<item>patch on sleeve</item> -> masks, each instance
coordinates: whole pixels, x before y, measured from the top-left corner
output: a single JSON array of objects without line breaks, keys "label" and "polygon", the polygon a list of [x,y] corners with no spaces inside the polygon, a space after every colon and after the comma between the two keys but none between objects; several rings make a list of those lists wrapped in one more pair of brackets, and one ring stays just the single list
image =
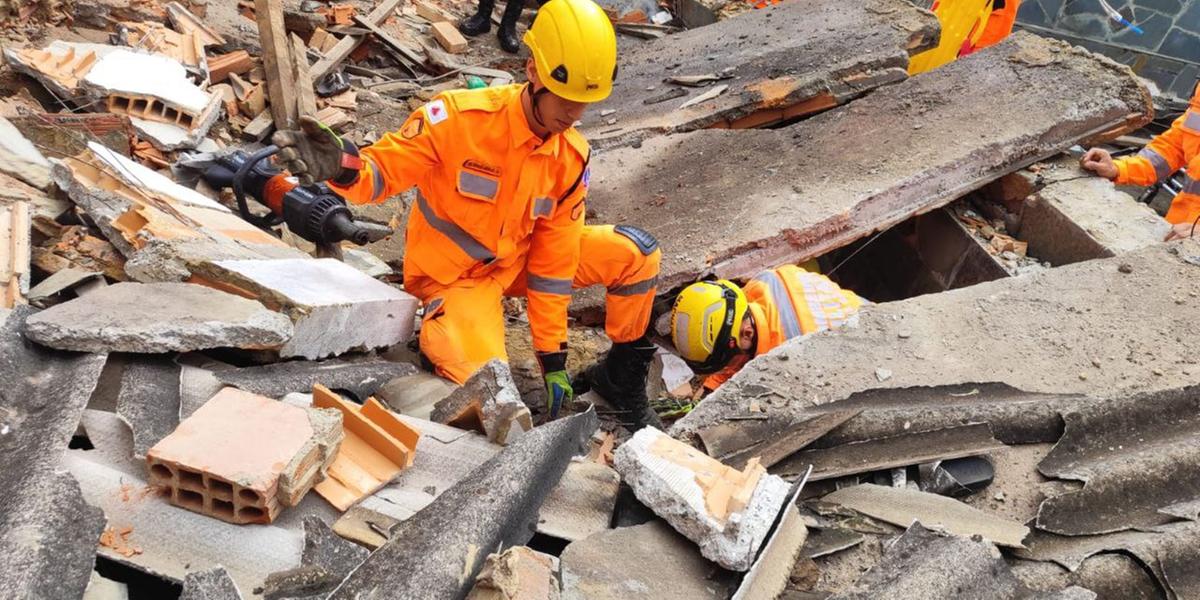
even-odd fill
[{"label": "patch on sleeve", "polygon": [[582,176],[582,183],[584,190],[590,189],[590,166],[586,166]]},{"label": "patch on sleeve", "polygon": [[426,105],[425,109],[431,126],[435,125],[445,120],[449,117],[444,100],[439,99],[433,101]]},{"label": "patch on sleeve", "polygon": [[421,133],[423,129],[424,118],[420,115],[416,115],[407,122],[401,131],[401,136],[405,139],[412,139]]}]

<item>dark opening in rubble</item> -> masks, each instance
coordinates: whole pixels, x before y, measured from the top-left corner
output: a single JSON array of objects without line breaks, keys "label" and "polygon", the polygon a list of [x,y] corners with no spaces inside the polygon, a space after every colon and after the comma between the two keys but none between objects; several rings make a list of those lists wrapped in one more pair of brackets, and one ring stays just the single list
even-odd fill
[{"label": "dark opening in rubble", "polygon": [[123,583],[128,586],[129,600],[157,600],[177,598],[182,594],[182,585],[121,564],[110,559],[98,555],[96,558],[95,571],[106,578]]}]

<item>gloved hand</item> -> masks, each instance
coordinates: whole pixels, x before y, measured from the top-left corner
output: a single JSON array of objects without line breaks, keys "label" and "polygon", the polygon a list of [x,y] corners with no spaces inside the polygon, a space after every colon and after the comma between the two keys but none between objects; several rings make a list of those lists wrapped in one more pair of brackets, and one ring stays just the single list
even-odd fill
[{"label": "gloved hand", "polygon": [[281,149],[277,156],[282,166],[299,179],[301,184],[306,185],[335,178],[342,173],[343,142],[333,131],[311,116],[302,116],[300,120],[301,130],[280,130],[272,135],[272,143]]},{"label": "gloved hand", "polygon": [[1108,179],[1112,179],[1116,178],[1119,172],[1109,152],[1099,148],[1092,148],[1081,157],[1080,164],[1083,169],[1093,172],[1100,176]]},{"label": "gloved hand", "polygon": [[538,356],[547,390],[547,404],[549,419],[556,419],[563,406],[570,403],[573,398],[574,392],[566,368],[566,351],[551,353],[539,353]]}]

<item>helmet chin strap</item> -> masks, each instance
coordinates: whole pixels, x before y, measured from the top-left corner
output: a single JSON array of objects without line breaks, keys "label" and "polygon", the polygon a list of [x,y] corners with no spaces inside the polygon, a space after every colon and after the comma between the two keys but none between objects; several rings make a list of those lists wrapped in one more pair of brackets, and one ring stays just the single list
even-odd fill
[{"label": "helmet chin strap", "polygon": [[533,90],[532,83],[527,83],[526,88],[530,94],[531,111],[535,120],[540,127],[545,130],[550,130],[543,119],[540,110],[539,98],[550,91],[544,85],[537,90]]}]

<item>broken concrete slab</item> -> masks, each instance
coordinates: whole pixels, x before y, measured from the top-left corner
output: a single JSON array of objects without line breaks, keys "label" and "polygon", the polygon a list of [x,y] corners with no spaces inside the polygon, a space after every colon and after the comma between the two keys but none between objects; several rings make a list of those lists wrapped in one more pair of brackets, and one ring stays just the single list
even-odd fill
[{"label": "broken concrete slab", "polygon": [[926,529],[920,522],[910,525],[904,534],[885,550],[882,561],[861,577],[850,590],[830,596],[830,600],[865,600],[883,597],[937,599],[976,598],[980,600],[1093,600],[1097,595],[1083,588],[1071,587],[1055,593],[1034,593],[1012,574],[995,546],[986,542],[955,535],[940,534]]},{"label": "broken concrete slab", "polygon": [[[878,395],[914,394],[897,389],[933,385],[959,385],[958,397],[939,392],[940,401],[961,405],[934,412],[932,398],[922,406],[905,401],[894,407],[886,404],[875,433],[859,439],[903,431],[906,410],[921,419],[941,413],[936,422],[953,425],[953,414],[987,393],[979,381],[999,382],[1038,394],[1089,394],[1102,397],[1181,387],[1195,382],[1194,349],[1188,338],[1174,333],[1200,326],[1200,312],[1186,307],[1200,305],[1200,264],[1200,245],[1191,241],[1149,247],[1120,257],[1074,264],[1023,277],[869,307],[861,312],[859,327],[794,340],[754,360],[671,429],[674,435],[688,439],[699,428],[747,413],[750,400],[767,389],[779,394],[780,402],[767,408],[767,419],[794,419],[836,407],[854,393],[879,388]],[[1013,444],[1022,430],[1035,435],[1030,441],[1055,441],[1061,421],[1047,407],[1071,396],[1050,396],[1044,405],[1017,396],[1018,403],[997,403],[1037,417],[970,418],[990,423],[997,438]],[[1132,304],[1096,302],[1096,298],[1127,297],[1144,298]],[[882,366],[895,372],[887,382],[878,383],[873,371]],[[1011,430],[1003,426],[1003,420],[1025,424]]]},{"label": "broken concrete slab", "polygon": [[[1196,520],[1195,504],[1200,501],[1200,387],[1190,386],[1182,389],[1148,393],[1104,402],[1064,414],[1066,429],[1063,436],[1037,468],[1045,476],[1084,482],[1082,488],[1049,497],[1039,508],[1037,528],[1065,535],[1090,535],[1163,525],[1181,518]],[[1172,508],[1188,506],[1193,508],[1181,512]]]},{"label": "broken concrete slab", "polygon": [[716,600],[728,598],[734,587],[733,576],[702,557],[694,544],[661,521],[656,520],[648,523],[601,532],[567,546],[562,555],[563,600],[658,600],[664,598],[686,598],[698,600]]},{"label": "broken concrete slab", "polygon": [[842,551],[855,546],[863,542],[866,537],[862,534],[847,528],[831,528],[815,527],[810,529],[801,552],[802,556],[812,559]]},{"label": "broken concrete slab", "polygon": [[28,290],[27,298],[30,303],[41,308],[53,304],[56,296],[78,289],[81,293],[88,289],[93,289],[103,285],[107,285],[101,273],[68,267],[56,272]]},{"label": "broken concrete slab", "polygon": [[967,536],[978,535],[1001,546],[1020,548],[1030,529],[1018,523],[977,509],[951,498],[904,488],[894,488],[868,484],[863,484],[838,490],[823,497],[822,501],[838,505],[886,522],[905,527],[917,520],[928,526]]},{"label": "broken concrete slab", "polygon": [[411,337],[419,301],[407,293],[374,279],[335,259],[284,259],[280,260],[231,260],[206,263],[198,269],[198,282],[260,300],[288,315],[295,324],[295,335],[279,350],[282,357],[303,357],[311,360],[358,350],[388,347],[406,341]]},{"label": "broken concrete slab", "polygon": [[[933,15],[901,0],[873,0],[848,4],[834,0],[823,0],[799,4],[785,3],[704,28],[692,30],[623,49],[619,65],[621,94],[615,94],[602,105],[605,109],[585,117],[582,128],[591,143],[599,148],[636,143],[652,135],[690,131],[710,127],[754,128],[838,106],[878,87],[906,79],[909,55],[936,45],[939,27]],[[666,76],[712,74],[731,87],[716,99],[680,109],[685,97],[655,102],[677,86],[663,82]],[[700,96],[710,90],[687,88],[687,95]]]},{"label": "broken concrete slab", "polygon": [[271,575],[264,584],[263,594],[265,598],[323,598],[355,568],[365,560],[369,554],[366,549],[338,536],[319,518],[310,516],[304,519],[305,543],[299,567]]},{"label": "broken concrete slab", "polygon": [[330,389],[351,394],[359,403],[374,395],[388,382],[395,379],[414,375],[418,371],[415,365],[371,358],[350,358],[316,362],[300,360],[281,362],[267,365],[226,370],[213,374],[218,382],[253,393],[277,399],[294,392],[310,392],[315,384],[319,383]]},{"label": "broken concrete slab", "polygon": [[767,474],[755,460],[742,471],[731,468],[651,427],[639,431],[614,453],[616,469],[640,501],[699,546],[703,556],[732,571],[747,571],[789,495],[789,485],[779,477]]},{"label": "broken concrete slab", "polygon": [[528,433],[491,460],[482,465],[420,512],[397,526],[390,540],[377,550],[330,595],[330,599],[403,598],[456,598],[465,595],[482,566],[489,549],[525,544],[532,535],[538,509],[565,469],[571,456],[580,452],[599,423],[595,413],[590,411],[544,425]]},{"label": "broken concrete slab", "polygon": [[149,449],[176,429],[180,421],[180,367],[167,355],[133,358],[123,369],[117,401],[117,414],[131,429],[134,441],[133,454],[135,458],[144,458]]},{"label": "broken concrete slab", "polygon": [[342,414],[326,409],[303,409],[234,389],[225,389],[180,423],[176,430],[148,450],[146,459],[152,484],[167,490],[172,504],[236,524],[273,522],[284,506],[295,506],[311,487],[323,478],[342,441]]},{"label": "broken concrete slab", "polygon": [[422,371],[418,371],[412,374],[400,377],[387,382],[377,390],[376,396],[395,412],[421,419],[430,419],[436,404],[447,397],[457,386],[451,382],[434,374]]},{"label": "broken concrete slab", "polygon": [[241,594],[236,584],[223,567],[217,567],[210,570],[190,573],[184,578],[183,590],[179,600],[242,600]]},{"label": "broken concrete slab", "polygon": [[772,532],[731,600],[774,600],[782,594],[789,583],[791,575],[806,541],[808,533],[805,523],[796,506],[796,501],[802,489],[803,483],[798,483],[794,488],[775,524]]},{"label": "broken concrete slab", "polygon": [[50,183],[50,171],[51,165],[33,143],[23,136],[7,119],[0,117],[0,166],[0,170],[19,179],[32,186],[39,189],[46,189]]},{"label": "broken concrete slab", "polygon": [[200,353],[179,355],[176,361],[180,368],[179,394],[180,396],[179,419],[186,419],[196,410],[219,392],[225,385],[217,377],[217,372],[236,368],[231,365],[210,358]]},{"label": "broken concrete slab", "polygon": [[271,311],[258,302],[198,285],[179,283],[158,283],[146,284],[123,282],[97,290],[85,298],[78,298],[50,308],[30,318],[26,324],[25,334],[34,341],[53,348],[73,351],[155,353],[222,348],[270,349],[282,346],[292,337],[292,323],[287,317]]},{"label": "broken concrete slab", "polygon": [[698,434],[706,452],[713,457],[736,468],[743,468],[750,459],[757,458],[764,467],[772,467],[859,414],[861,410],[846,410],[827,413],[793,423],[785,423],[781,421],[750,421],[719,423],[701,430]]},{"label": "broken concrete slab", "polygon": [[489,555],[473,587],[467,595],[465,600],[559,600],[561,594],[558,576],[558,558],[535,551],[523,546],[509,548],[498,554]]},{"label": "broken concrete slab", "polygon": [[82,93],[80,83],[99,58],[119,49],[118,47],[102,44],[76,43],[61,41],[54,41],[44,49],[5,47],[4,53],[7,63],[15,70],[35,78],[61,102],[75,101]]},{"label": "broken concrete slab", "polygon": [[[669,289],[711,273],[723,278],[751,277],[764,267],[808,260],[918,214],[946,204],[1000,176],[1064,150],[1085,137],[1120,134],[1147,122],[1152,112],[1148,93],[1127,68],[1063,43],[1019,32],[1007,40],[929,73],[881,89],[846,106],[779,130],[703,131],[649,138],[638,149],[619,148],[594,157],[588,210],[599,222],[637,222],[667,247],[683,250],[664,255],[658,289]],[[1001,97],[1010,99],[987,119],[978,119],[978,107]],[[900,147],[911,151],[877,153],[863,150]]]},{"label": "broken concrete slab", "polygon": [[444,399],[436,403],[430,417],[433,421],[467,429],[474,429],[488,436],[489,440],[504,445],[513,442],[533,427],[530,411],[523,401],[506,362],[494,359],[482,366],[457,389]]},{"label": "broken concrete slab", "polygon": [[571,461],[559,483],[545,500],[539,518],[538,533],[569,541],[579,540],[609,528],[620,485],[620,477],[613,468],[585,459]]},{"label": "broken concrete slab", "polygon": [[270,234],[239,218],[222,205],[94,142],[89,142],[87,150],[76,157],[56,161],[51,173],[55,183],[92,217],[107,239],[127,258],[124,270],[131,279],[144,282],[183,281],[190,277],[192,267],[208,260],[309,257]]},{"label": "broken concrete slab", "polygon": [[0,596],[11,598],[76,598],[84,595],[95,560],[96,542],[105,526],[104,514],[84,500],[79,483],[61,469],[61,455],[76,430],[81,415],[106,360],[104,355],[82,355],[51,351],[22,340],[21,330],[32,309],[22,306],[10,310],[0,309],[0,432],[0,452],[7,466],[0,471],[0,485],[5,491],[0,518],[0,562],[6,566],[0,578]]},{"label": "broken concrete slab", "polygon": [[981,455],[1006,447],[993,437],[990,427],[984,422],[928,431],[915,431],[908,434],[840,445],[828,448],[802,450],[792,455],[770,469],[774,473],[787,477],[805,473],[810,465],[814,468],[809,479],[815,481],[848,475],[908,466],[939,460]]},{"label": "broken concrete slab", "polygon": [[133,52],[123,49],[116,49],[99,58],[81,79],[81,86],[91,93],[104,98],[108,112],[179,126],[193,134],[203,136],[220,115],[221,100],[217,95],[206,92],[190,81],[183,65],[172,59],[158,55]]}]

